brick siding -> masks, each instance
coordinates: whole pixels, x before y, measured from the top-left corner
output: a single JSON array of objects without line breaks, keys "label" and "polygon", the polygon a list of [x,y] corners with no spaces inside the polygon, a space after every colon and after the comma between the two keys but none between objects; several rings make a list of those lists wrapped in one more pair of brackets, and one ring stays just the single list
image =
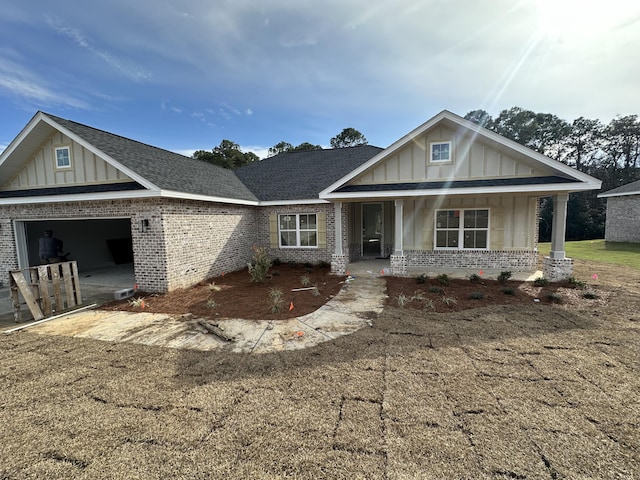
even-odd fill
[{"label": "brick siding", "polygon": [[606,220],[605,231],[605,240],[612,242],[627,242],[640,243],[640,195],[628,195],[630,196],[614,197],[607,198]]}]

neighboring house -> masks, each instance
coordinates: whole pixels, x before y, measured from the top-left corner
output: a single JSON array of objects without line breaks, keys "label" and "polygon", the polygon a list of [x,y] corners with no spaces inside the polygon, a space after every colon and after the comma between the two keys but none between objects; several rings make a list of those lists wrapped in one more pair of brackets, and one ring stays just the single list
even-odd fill
[{"label": "neighboring house", "polygon": [[598,198],[607,198],[605,233],[605,241],[610,242],[627,242],[640,243],[640,180],[639,180],[605,192],[598,195]]},{"label": "neighboring house", "polygon": [[243,268],[251,258],[253,245],[268,246],[270,255],[284,261],[331,262],[334,273],[345,273],[348,263],[361,258],[387,258],[392,273],[405,274],[408,267],[535,270],[537,258],[537,225],[540,197],[554,196],[554,214],[551,255],[545,259],[545,275],[551,279],[571,276],[572,261],[564,256],[566,205],[569,192],[600,188],[600,181],[528,149],[445,110],[386,149],[369,146],[285,153],[230,171],[39,111],[0,156],[0,277],[5,279],[9,270],[37,264],[37,239],[46,227],[62,238],[82,271],[132,260],[137,284],[141,290],[162,292],[187,286],[223,272]]}]

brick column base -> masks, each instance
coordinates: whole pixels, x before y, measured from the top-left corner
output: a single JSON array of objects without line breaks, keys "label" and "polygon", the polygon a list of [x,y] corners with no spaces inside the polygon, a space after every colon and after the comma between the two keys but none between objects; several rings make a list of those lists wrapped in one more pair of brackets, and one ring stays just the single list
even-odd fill
[{"label": "brick column base", "polygon": [[348,261],[348,255],[342,255],[332,254],[331,265],[331,273],[337,275],[342,275],[346,274],[347,267]]},{"label": "brick column base", "polygon": [[404,255],[390,255],[390,267],[391,275],[396,276],[406,276],[407,272],[406,268],[407,266],[407,257]]},{"label": "brick column base", "polygon": [[552,282],[567,280],[573,275],[573,262],[572,258],[556,259],[546,256],[543,260],[543,274],[546,279]]}]

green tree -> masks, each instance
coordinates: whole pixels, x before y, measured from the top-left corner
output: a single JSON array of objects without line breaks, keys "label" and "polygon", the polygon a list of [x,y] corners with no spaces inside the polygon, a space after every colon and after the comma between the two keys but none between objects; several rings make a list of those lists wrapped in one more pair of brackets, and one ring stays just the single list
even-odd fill
[{"label": "green tree", "polygon": [[219,146],[214,147],[211,151],[199,150],[193,153],[193,158],[211,163],[218,166],[229,169],[233,169],[246,164],[259,160],[259,158],[252,152],[242,152],[238,144],[229,140],[223,139]]},{"label": "green tree", "polygon": [[604,136],[604,127],[599,120],[586,119],[582,116],[572,122],[569,131],[564,140],[565,148],[565,156],[563,162],[582,171],[589,165],[591,165],[596,161],[598,156],[602,151]]},{"label": "green tree", "polygon": [[272,147],[269,148],[268,153],[269,157],[277,155],[281,153],[296,151],[321,150],[323,148],[319,145],[314,145],[308,142],[304,142],[295,147],[291,144],[285,141],[281,141]]},{"label": "green tree", "polygon": [[493,120],[489,113],[482,109],[476,109],[478,110],[473,110],[467,113],[464,118],[470,121],[483,127],[490,128],[492,124]]},{"label": "green tree", "polygon": [[355,129],[350,127],[341,130],[343,131],[330,139],[330,143],[332,148],[342,148],[368,144],[367,140],[362,133]]}]

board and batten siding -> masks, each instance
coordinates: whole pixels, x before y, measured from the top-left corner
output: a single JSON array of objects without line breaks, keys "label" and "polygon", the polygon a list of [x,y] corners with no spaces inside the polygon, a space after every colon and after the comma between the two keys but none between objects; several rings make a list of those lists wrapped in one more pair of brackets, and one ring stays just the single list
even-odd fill
[{"label": "board and batten siding", "polygon": [[[386,158],[350,182],[355,185],[414,181],[465,180],[512,177],[533,177],[549,175],[541,170],[533,168],[524,161],[511,157],[506,153],[476,140],[470,135],[457,132],[439,125],[414,140],[405,147]],[[429,143],[452,141],[452,163],[429,164]]]},{"label": "board and batten siding", "polygon": [[[19,190],[27,188],[40,188],[61,186],[95,184],[130,182],[130,178],[108,163],[78,143],[73,141],[61,132],[57,132],[39,148],[21,171],[16,174],[3,188],[7,190]],[[70,147],[71,168],[56,168],[55,149],[60,147]]]},{"label": "board and batten siding", "polygon": [[491,250],[531,250],[535,248],[536,210],[537,198],[526,196],[461,196],[448,198],[424,197],[404,200],[403,248],[410,250],[432,250],[434,246],[435,211],[443,209],[489,209],[490,213],[489,222],[489,238]]}]

